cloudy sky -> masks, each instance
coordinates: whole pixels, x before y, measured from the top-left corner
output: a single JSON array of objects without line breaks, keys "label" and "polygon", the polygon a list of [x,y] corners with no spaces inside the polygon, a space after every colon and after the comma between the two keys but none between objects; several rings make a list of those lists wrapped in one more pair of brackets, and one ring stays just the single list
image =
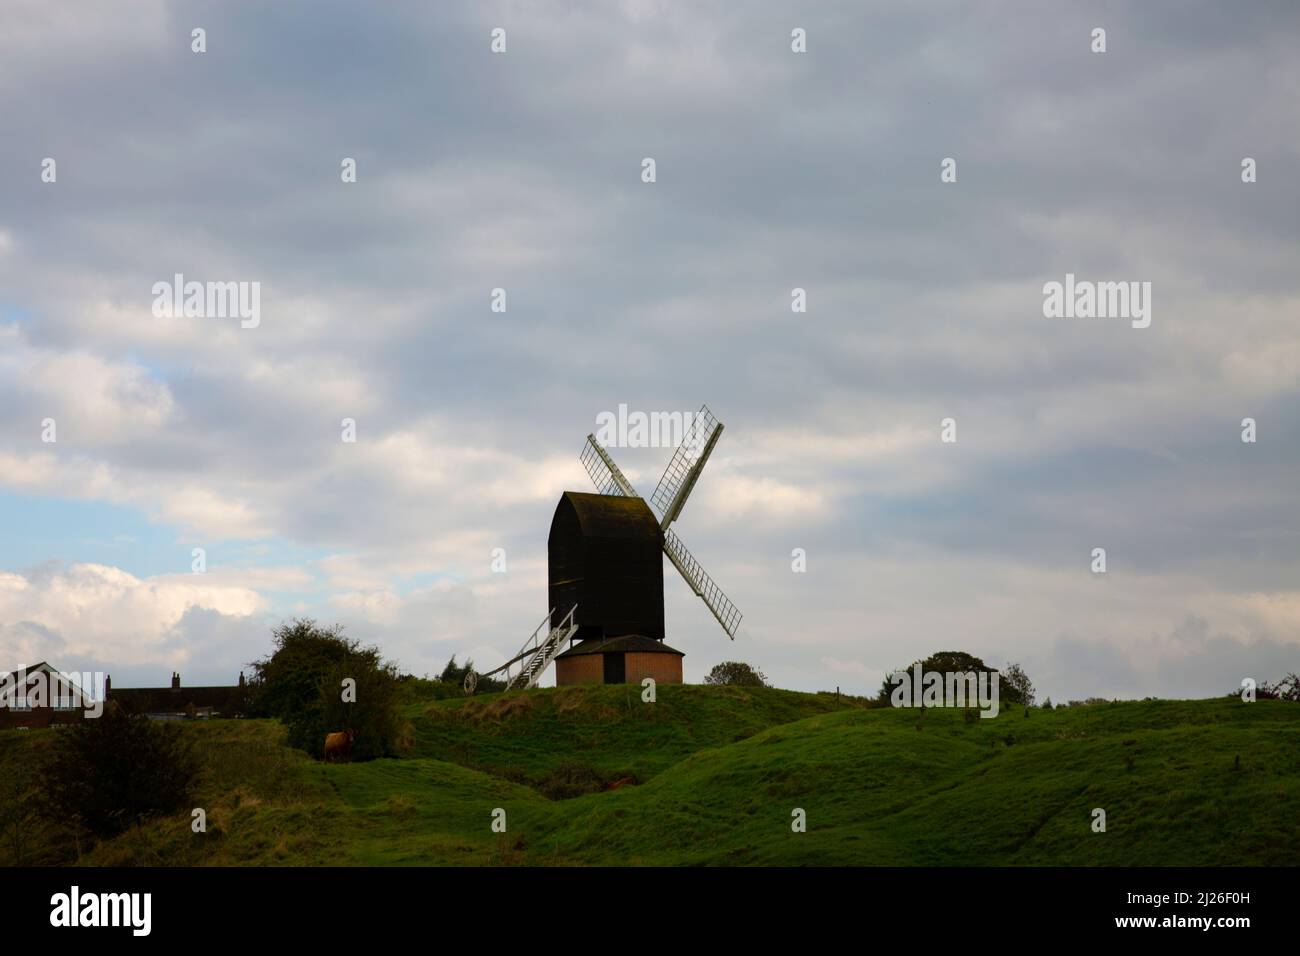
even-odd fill
[{"label": "cloudy sky", "polygon": [[[267,649],[270,627],[295,614],[341,624],[415,674],[436,673],[453,653],[488,666],[511,656],[546,612],[546,533],[561,491],[591,489],[577,454],[602,410],[692,411],[707,402],[727,429],[676,529],[746,616],[734,645],[666,565],[667,640],[684,652],[688,681],[726,658],[756,663],[781,687],[873,692],[888,670],[941,648],[1024,664],[1042,696],[1204,696],[1300,668],[1300,13],[1293,3],[716,3],[194,3],[7,0],[0,24],[0,668],[47,660],[65,670],[109,670],[117,683],[226,682]],[[1151,327],[1116,318],[1044,318],[1043,283],[1078,278],[1152,283]],[[180,273],[190,280],[260,282],[260,326],[220,317],[156,317],[152,287]],[[671,451],[615,449],[631,481],[648,494]],[[206,549],[207,573],[191,573],[192,549]],[[507,312],[490,310],[492,289],[507,289]],[[506,549],[507,573],[491,571],[492,548]],[[807,312],[791,311],[793,288],[807,290]],[[206,53],[191,52],[193,28],[206,29]],[[506,30],[506,53],[490,51],[494,27]],[[791,52],[793,29],[806,30],[807,53]],[[940,182],[943,159],[956,159],[956,182]],[[341,441],[342,419],[356,420],[356,443]],[[792,571],[792,549],[806,549],[807,572]],[[1242,182],[1243,158],[1256,160],[1257,182]],[[357,182],[342,182],[343,159],[356,159]]]}]

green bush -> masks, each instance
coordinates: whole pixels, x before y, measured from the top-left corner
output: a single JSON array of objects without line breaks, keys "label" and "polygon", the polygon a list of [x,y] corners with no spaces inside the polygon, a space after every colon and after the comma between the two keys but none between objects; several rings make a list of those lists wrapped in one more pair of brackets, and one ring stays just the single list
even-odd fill
[{"label": "green bush", "polygon": [[[359,641],[343,636],[340,626],[325,628],[308,619],[298,619],[278,627],[273,633],[274,653],[253,665],[251,695],[256,713],[280,719],[287,729],[288,744],[321,759],[326,733],[351,729],[358,734],[352,748],[352,758],[362,760],[395,755],[403,748],[406,732],[399,705],[399,674],[393,665],[384,662],[377,647],[363,647]],[[344,680],[354,681],[345,700]]]},{"label": "green bush", "polygon": [[333,666],[348,659],[359,647],[357,642],[343,637],[339,627],[323,628],[310,619],[297,619],[276,628],[271,635],[275,651],[269,656],[252,664],[253,676],[249,684],[251,708],[255,716],[278,717],[282,719],[316,705],[319,699],[321,681]]},{"label": "green bush", "polygon": [[154,815],[165,815],[188,809],[199,768],[190,745],[178,727],[112,708],[96,719],[86,719],[60,732],[41,774],[44,792],[40,810],[51,819],[103,837],[113,836]]},{"label": "green bush", "polygon": [[[352,760],[366,760],[387,756],[395,756],[404,749],[405,721],[400,712],[396,674],[393,668],[379,660],[377,651],[372,655],[364,653],[335,665],[328,671],[322,681],[319,707],[307,710],[298,718],[287,721],[289,740],[292,746],[298,747],[317,757],[323,757],[324,736],[330,732],[349,729],[357,731],[351,750]],[[344,701],[343,682],[348,679],[355,682],[355,694],[350,701]]]},{"label": "green bush", "polygon": [[714,666],[704,680],[705,684],[716,685],[765,687],[769,686],[763,673],[745,662],[724,662]]},{"label": "green bush", "polygon": [[[965,652],[953,651],[939,651],[920,662],[923,673],[937,672],[945,674],[974,672],[979,673],[990,672],[999,676],[999,697],[1001,706],[1032,704],[1034,692],[1033,685],[1018,664],[1011,664],[1006,673],[1002,673],[986,664],[979,658]],[[877,698],[880,703],[888,704],[896,684],[890,680],[895,674],[913,670],[917,662],[904,668],[900,668],[885,677]]]}]

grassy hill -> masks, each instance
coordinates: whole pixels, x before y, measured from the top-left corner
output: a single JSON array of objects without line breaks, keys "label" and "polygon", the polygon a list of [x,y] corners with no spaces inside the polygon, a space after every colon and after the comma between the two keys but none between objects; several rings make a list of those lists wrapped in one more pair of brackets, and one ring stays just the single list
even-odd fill
[{"label": "grassy hill", "polygon": [[414,756],[438,759],[481,770],[530,786],[549,796],[576,796],[576,790],[605,789],[609,783],[629,778],[638,783],[649,780],[695,752],[742,740],[765,729],[860,704],[831,694],[814,695],[774,689],[685,685],[660,689],[654,705],[642,703],[640,686],[572,687],[436,701],[407,710],[415,731]]},{"label": "grassy hill", "polygon": [[[321,765],[284,746],[281,726],[268,720],[189,723],[206,767],[196,804],[208,811],[209,833],[191,834],[188,815],[151,822],[84,854],[89,864],[447,864],[1248,865],[1292,865],[1300,847],[1300,706],[1274,701],[1245,704],[1232,699],[1116,703],[1053,711],[1013,709],[994,719],[965,720],[962,711],[867,709],[848,699],[775,690],[660,686],[657,704],[642,704],[636,688],[602,687],[553,689],[408,704],[415,742],[409,758],[348,765]],[[0,773],[17,780],[32,767],[50,732],[0,732]],[[40,836],[39,863],[68,858],[72,848],[49,830]],[[507,834],[490,832],[493,809],[507,811]],[[1093,808],[1107,813],[1107,833],[1091,832]],[[807,833],[790,830],[795,807],[807,812]],[[629,778],[636,784],[604,791],[609,781]]]}]

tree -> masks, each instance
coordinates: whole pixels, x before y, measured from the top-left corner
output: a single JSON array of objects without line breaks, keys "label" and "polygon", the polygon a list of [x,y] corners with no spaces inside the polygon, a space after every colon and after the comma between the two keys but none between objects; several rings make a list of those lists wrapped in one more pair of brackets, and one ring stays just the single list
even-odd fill
[{"label": "tree", "polygon": [[104,837],[111,837],[152,816],[171,814],[190,807],[191,794],[199,769],[190,744],[178,727],[110,708],[97,718],[84,720],[60,732],[41,774],[45,794],[39,809],[48,817]]},{"label": "tree", "polygon": [[[955,651],[939,651],[925,659],[893,672],[912,671],[919,662],[923,673],[937,672],[944,674],[973,672],[977,674],[989,673],[991,681],[995,675],[999,681],[999,704],[1007,706],[1026,703],[1022,696],[1022,690],[1008,680],[1006,675],[987,665],[979,658],[965,652]],[[889,679],[893,674],[886,676],[877,697],[881,703],[888,704],[897,684]]]},{"label": "tree", "polygon": [[1030,679],[1018,663],[1008,663],[1001,675],[1001,681],[1019,695],[1018,703],[1023,703],[1026,707],[1034,704],[1036,691]]},{"label": "tree", "polygon": [[[399,705],[397,673],[394,667],[381,661],[377,653],[357,655],[334,666],[322,680],[320,713],[289,723],[289,741],[317,757],[323,757],[324,737],[328,732],[351,729],[357,733],[350,752],[353,760],[364,760],[396,755],[404,748],[404,722]],[[350,699],[344,700],[344,680],[352,681]]]},{"label": "tree", "polygon": [[1290,673],[1275,683],[1263,682],[1258,685],[1256,693],[1258,699],[1276,699],[1294,702],[1300,701],[1300,674]]},{"label": "tree", "polygon": [[738,686],[769,686],[763,673],[750,665],[742,662],[724,662],[714,666],[704,680],[706,684],[715,685]]},{"label": "tree", "polygon": [[249,684],[249,693],[254,714],[285,719],[314,706],[318,701],[321,682],[327,671],[359,650],[359,643],[343,637],[339,627],[320,628],[312,619],[294,619],[275,628],[272,633],[273,654],[252,664],[253,676]]},{"label": "tree", "polygon": [[[296,619],[273,630],[274,653],[252,664],[254,675],[250,691],[256,713],[279,718],[286,726],[290,745],[322,758],[325,733],[350,729],[358,733],[351,752],[356,760],[395,755],[401,749],[405,728],[397,700],[397,668],[383,660],[377,647],[363,647],[359,641],[343,636],[340,626],[321,627],[310,619]],[[345,681],[350,681],[345,698]]]}]

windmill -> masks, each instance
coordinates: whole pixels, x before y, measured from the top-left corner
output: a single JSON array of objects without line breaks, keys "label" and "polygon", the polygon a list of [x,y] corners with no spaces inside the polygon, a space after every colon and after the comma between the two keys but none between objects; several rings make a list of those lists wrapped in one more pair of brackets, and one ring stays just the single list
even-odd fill
[{"label": "windmill", "polygon": [[[640,497],[605,449],[589,434],[580,458],[599,493],[565,492],[556,508],[548,541],[549,603],[552,608],[514,658],[485,676],[500,674],[508,689],[536,686],[549,664],[557,662],[557,683],[633,683],[650,676],[662,683],[681,683],[681,652],[664,644],[662,556],[666,556],[733,641],[742,615],[690,552],[670,525],[677,521],[724,427],[704,405],[691,423],[648,501]],[[465,689],[472,694],[478,678],[471,670],[465,677]]]}]

